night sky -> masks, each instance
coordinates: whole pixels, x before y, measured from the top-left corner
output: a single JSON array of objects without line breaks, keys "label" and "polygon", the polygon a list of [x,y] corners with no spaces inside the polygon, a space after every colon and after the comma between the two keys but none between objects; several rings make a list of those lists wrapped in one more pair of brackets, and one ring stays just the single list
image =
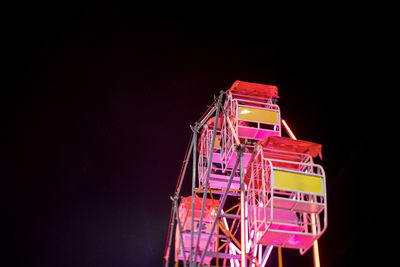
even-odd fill
[{"label": "night sky", "polygon": [[[317,13],[309,8],[276,11],[272,8],[234,6],[218,9],[193,6],[183,10],[177,6],[174,13],[120,3],[75,5],[69,3],[16,5],[4,7],[2,63],[4,67],[1,103],[3,147],[3,194],[6,206],[5,229],[5,266],[161,266],[173,193],[191,131],[189,126],[197,121],[221,90],[227,90],[235,80],[278,85],[282,117],[287,121],[298,138],[321,143],[323,147],[323,165],[327,175],[329,224],[327,231],[320,240],[321,266],[355,266],[364,263],[382,263],[382,253],[374,250],[382,245],[382,238],[376,230],[376,215],[381,207],[375,199],[377,189],[374,180],[380,174],[370,158],[381,150],[374,142],[381,132],[380,114],[371,110],[371,100],[380,84],[375,71],[379,48],[373,35],[377,30],[372,18],[355,8],[321,7]],[[301,258],[295,250],[283,250],[284,266],[312,266],[311,251]],[[188,177],[182,193],[189,194],[191,181]],[[270,266],[277,266],[275,255]]]}]

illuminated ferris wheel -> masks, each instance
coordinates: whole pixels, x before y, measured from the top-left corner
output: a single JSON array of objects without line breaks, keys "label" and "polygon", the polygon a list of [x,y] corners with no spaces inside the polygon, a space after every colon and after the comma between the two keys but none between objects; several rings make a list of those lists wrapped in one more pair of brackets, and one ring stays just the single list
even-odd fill
[{"label": "illuminated ferris wheel", "polygon": [[[192,128],[193,133],[187,150],[172,202],[171,216],[164,259],[166,266],[209,266],[266,266],[273,247],[278,247],[279,266],[282,266],[281,248],[297,249],[302,255],[313,247],[314,265],[319,267],[318,240],[327,228],[327,204],[325,175],[323,167],[314,163],[313,158],[322,157],[320,144],[297,139],[285,121],[281,119],[280,109],[277,104],[278,90],[277,86],[236,81],[228,91],[222,92],[212,105]],[[180,192],[186,173],[189,161],[192,161],[192,190],[190,196],[181,196]],[[283,129],[289,137],[282,137]]]}]

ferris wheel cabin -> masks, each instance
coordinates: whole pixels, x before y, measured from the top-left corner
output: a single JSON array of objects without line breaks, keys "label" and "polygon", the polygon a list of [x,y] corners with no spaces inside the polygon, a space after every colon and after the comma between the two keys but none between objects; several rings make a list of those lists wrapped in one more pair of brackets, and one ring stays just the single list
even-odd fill
[{"label": "ferris wheel cabin", "polygon": [[[199,252],[204,251],[208,236],[211,232],[211,227],[216,215],[215,211],[215,207],[218,207],[220,201],[211,199],[206,199],[202,225],[199,225],[202,207],[202,198],[200,198],[195,195],[194,212],[194,217],[192,218],[192,196],[183,197],[178,209],[178,213],[179,219],[182,225],[182,231],[184,251],[183,253],[179,229],[176,225],[175,244],[175,257],[179,260],[183,260],[185,254],[186,260],[189,260],[192,228],[192,220],[194,225],[193,232],[195,237],[200,231]],[[209,245],[207,251],[216,253],[216,237],[213,236]],[[205,257],[205,262],[206,264],[210,262],[212,258],[210,257]],[[200,256],[196,256],[196,261],[200,261]],[[196,238],[193,242],[197,242]]]},{"label": "ferris wheel cabin", "polygon": [[[302,255],[314,245],[314,261],[319,263],[318,240],[327,228],[327,199],[325,172],[321,165],[314,163],[314,158],[321,155],[322,145],[297,139],[282,118],[278,104],[278,90],[276,86],[239,81],[235,81],[229,90],[221,93],[218,99],[192,128],[193,136],[185,158],[174,198],[172,212],[177,223],[175,235],[169,235],[168,247],[165,256],[167,266],[173,237],[175,237],[175,264],[179,267],[179,261],[200,266],[227,263],[233,266],[265,266],[273,247],[297,249]],[[192,184],[192,196],[180,198],[180,190],[190,155],[193,159]],[[282,126],[291,138],[282,137]],[[174,228],[173,222],[169,228]]]},{"label": "ferris wheel cabin", "polygon": [[[224,190],[228,181],[229,177],[223,170],[221,155],[221,134],[222,116],[218,119],[218,123],[215,141],[211,163],[211,166],[209,178],[209,184],[210,188]],[[204,126],[200,133],[200,137],[198,143],[198,150],[199,154],[198,167],[199,187],[204,186],[206,179],[207,172],[208,160],[210,156],[211,146],[215,117],[212,117]],[[240,180],[239,173],[236,173],[231,184],[230,189],[233,190],[238,190],[240,186]]]},{"label": "ferris wheel cabin", "polygon": [[[260,84],[240,81],[236,81],[227,92],[227,97],[224,104],[225,113],[224,120],[221,131],[221,156],[224,168],[224,171],[231,168],[236,158],[235,146],[240,142],[245,141],[258,141],[270,136],[281,136],[281,116],[279,106],[275,104],[277,98],[279,98],[277,86]],[[253,148],[248,145],[243,157],[244,166],[247,166]]]},{"label": "ferris wheel cabin", "polygon": [[275,136],[270,136],[259,143],[248,165],[245,180],[248,187],[247,201],[249,218],[249,232],[253,232],[253,240],[254,244],[270,245],[288,248],[299,249],[301,254],[305,253],[322,234],[327,227],[326,192],[325,174],[322,166],[313,163],[313,158],[321,154],[321,144]]}]

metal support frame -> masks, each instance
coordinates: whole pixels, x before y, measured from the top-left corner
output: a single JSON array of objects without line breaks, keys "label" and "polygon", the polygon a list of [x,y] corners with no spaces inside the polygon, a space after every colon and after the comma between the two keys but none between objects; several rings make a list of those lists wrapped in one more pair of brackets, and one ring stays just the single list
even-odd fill
[{"label": "metal support frame", "polygon": [[[190,156],[193,149],[193,157],[195,161],[196,157],[195,151],[196,151],[197,132],[211,116],[215,111],[218,106],[214,104],[199,123],[194,125],[196,126],[191,128],[193,133],[191,137],[189,142],[189,146],[186,152],[181,171],[179,177],[177,186],[174,195],[173,199],[177,199],[179,198],[182,185],[186,172]],[[165,267],[168,267],[171,248],[172,244],[172,240],[175,223],[175,217],[178,221],[178,214],[177,209],[175,206],[176,203],[173,200],[171,208],[171,214],[169,227],[168,234],[169,232],[168,239],[168,244],[166,249],[164,258],[165,260]],[[183,240],[180,232],[181,240]],[[186,265],[185,260],[184,261],[184,265]],[[183,247],[183,242],[181,242],[181,243]],[[195,180],[195,177],[192,179]]]},{"label": "metal support frame", "polygon": [[[245,190],[243,182],[244,178],[243,163],[243,153],[245,145],[239,145],[239,139],[237,138],[237,144],[238,156],[233,167],[228,181],[226,187],[220,200],[220,204],[211,230],[208,237],[206,245],[203,249],[199,264],[201,265],[206,255],[213,255],[211,252],[207,251],[212,237],[219,220],[228,217],[238,220],[240,217],[241,243],[245,244],[245,225],[244,190]],[[202,204],[199,225],[202,225],[204,217],[205,202],[209,190],[209,179],[212,163],[212,157],[215,144],[215,140],[220,110],[224,111],[222,104],[222,98],[223,94],[221,93],[218,99],[215,106],[201,122],[192,127],[193,134],[191,148],[197,147],[197,133],[202,126],[214,111],[216,112],[216,118],[214,126],[207,166],[206,180],[204,184]],[[240,190],[241,202],[240,215],[228,214],[224,214],[224,217],[221,213],[228,195],[232,194],[229,190],[230,187],[238,167],[240,162]],[[199,247],[200,231],[198,231],[197,240],[194,240],[194,231],[192,230],[191,233],[191,240],[189,260],[189,266],[193,266],[195,264],[197,255],[195,250]],[[196,149],[192,149],[193,156],[192,189],[192,198],[194,199],[195,193],[196,167],[196,157],[197,159]],[[241,252],[240,258],[242,263],[245,264],[246,260],[246,246],[243,245],[239,247]],[[238,259],[239,255],[236,256],[222,253],[220,258]],[[194,218],[194,201],[192,203],[192,218]],[[192,220],[191,230],[194,228],[194,220]],[[177,208],[176,206],[174,213],[177,214]],[[229,232],[229,228],[224,230]],[[216,257],[220,254],[217,252]],[[183,259],[187,259],[185,255]],[[183,239],[182,234],[180,234],[182,239]],[[178,224],[180,224],[178,217]]]},{"label": "metal support frame", "polygon": [[[240,260],[242,266],[246,266],[246,257],[250,257],[246,252],[247,247],[245,244],[248,237],[245,219],[245,199],[244,176],[243,155],[245,144],[241,144],[233,126],[232,121],[227,121],[229,128],[232,132],[233,139],[236,144],[237,152],[237,157],[226,185],[226,189],[216,193],[222,195],[220,199],[220,204],[205,246],[202,250],[201,258],[198,265],[201,265],[206,256],[214,255],[213,252],[207,251],[211,241],[215,227],[223,227],[234,240],[235,238],[230,231],[238,231],[233,229],[233,224],[231,229],[228,228],[226,217],[240,222],[240,232],[241,240],[237,247],[231,243],[229,236],[225,237],[227,238],[226,250],[229,247],[230,254],[219,253],[215,253],[216,257],[234,260],[235,261]],[[208,192],[212,194],[209,185],[210,174],[212,163],[212,157],[214,150],[218,121],[220,112],[223,112],[225,116],[227,115],[222,104],[223,91],[220,95],[213,106],[200,122],[191,127],[193,132],[188,157],[192,154],[193,169],[192,170],[192,200],[197,192],[203,193],[202,210],[200,216],[199,226],[203,224],[205,202]],[[211,143],[209,147],[208,161],[204,184],[204,188],[199,190],[195,190],[197,150],[196,149],[198,132],[215,111],[216,115]],[[240,215],[230,214],[226,213],[222,214],[222,210],[228,195],[233,195],[240,196],[240,200],[238,212],[240,211]],[[198,231],[197,240],[195,238],[195,231],[191,231],[191,235],[190,254],[188,260],[190,267],[196,264],[197,253],[196,249],[199,247],[200,231]],[[240,186],[238,192],[230,192],[231,185],[238,168],[240,169]],[[180,189],[189,159],[185,158],[185,165],[181,174],[182,178],[179,182],[175,196],[179,195]],[[266,261],[270,253],[271,248],[267,247],[263,255],[262,261]],[[178,209],[174,207],[172,211],[174,218],[178,212]],[[192,219],[194,216],[194,200],[192,203]],[[194,220],[192,220],[191,229],[194,229]],[[187,256],[184,256],[184,265],[186,265]],[[179,232],[181,227],[178,217]],[[259,246],[260,254],[262,251],[261,245]],[[171,247],[171,237],[168,243]],[[182,232],[180,233],[181,238],[183,242]],[[235,250],[241,255],[234,253]],[[182,241],[180,246],[184,247]],[[165,265],[168,266],[168,259]],[[259,257],[261,261],[261,253]],[[225,225],[221,223],[224,221]],[[173,222],[171,226],[173,229]]]},{"label": "metal support frame", "polygon": [[[244,99],[243,103],[236,99],[232,99],[232,95],[221,91],[219,96],[214,98],[214,103],[194,126],[191,126],[192,136],[185,157],[174,196],[172,199],[171,215],[168,238],[168,247],[165,253],[165,266],[168,267],[173,235],[169,233],[173,230],[180,231],[174,235],[182,240],[179,244],[182,250],[184,267],[202,266],[210,258],[214,258],[218,267],[219,259],[223,259],[225,267],[226,260],[230,260],[231,266],[254,266],[265,266],[273,247],[272,245],[263,245],[258,243],[259,233],[250,223],[249,201],[256,201],[247,196],[252,189],[245,187],[244,180],[244,155],[246,163],[245,147],[249,148],[250,143],[239,139],[238,124],[238,106],[244,106],[259,105],[264,99]],[[181,188],[190,158],[192,156],[192,190],[190,238],[190,250],[188,250],[189,244],[184,244],[182,221],[178,213],[178,204]],[[211,173],[218,123],[221,111],[225,116],[220,135],[229,134],[230,141],[229,146],[221,140],[221,157],[225,150],[234,148],[230,153],[236,153],[236,158],[225,159],[221,159],[224,170],[232,173],[226,175],[224,184],[210,187],[210,178],[221,179],[218,175],[212,176]],[[197,142],[200,130],[214,113],[215,118],[212,135],[210,129],[207,141],[205,158],[201,159],[204,163],[207,157],[207,166],[203,169],[204,180],[200,183],[198,171],[199,166],[197,148]],[[205,233],[199,229],[195,232],[195,217],[201,227],[208,216],[204,214],[208,194],[214,202],[215,193],[219,198],[219,205],[213,203],[216,215],[212,214],[212,228]],[[291,138],[296,139],[286,122],[280,118],[280,109],[272,99],[268,99],[263,104],[267,109],[276,110],[278,114],[278,127],[274,127],[273,131],[281,133],[281,127],[286,130]],[[305,224],[310,224],[313,234],[321,231],[318,215],[306,215]],[[265,190],[266,184],[262,183],[265,196],[264,215],[268,204],[274,206],[274,190]],[[240,202],[224,211],[224,207],[228,196],[240,197]],[[200,219],[195,213],[195,198],[200,196],[197,194],[202,194]],[[318,245],[316,239],[314,243],[314,251],[315,267],[319,266]],[[307,196],[293,195],[293,201],[297,201],[301,204],[311,199]],[[300,164],[307,166],[315,165],[309,157],[304,157]],[[236,117],[230,118],[229,111],[236,110]],[[232,184],[239,183],[239,172],[240,174],[240,187],[231,188]],[[224,106],[222,102],[224,95],[228,95]],[[272,222],[274,215],[270,208],[270,219]],[[320,198],[316,198],[314,204],[319,205]],[[269,161],[270,171],[275,169]],[[240,228],[240,244],[237,239]],[[219,163],[219,159],[214,159],[214,163]],[[200,184],[196,188],[196,181]],[[281,191],[277,191],[278,198]],[[202,243],[200,250],[200,238]],[[231,211],[237,209],[236,213]],[[286,161],[274,159],[276,161]],[[189,243],[187,238],[185,243]],[[217,245],[214,249],[215,241]],[[177,224],[175,228],[175,219]],[[203,247],[205,239],[207,240]]]}]

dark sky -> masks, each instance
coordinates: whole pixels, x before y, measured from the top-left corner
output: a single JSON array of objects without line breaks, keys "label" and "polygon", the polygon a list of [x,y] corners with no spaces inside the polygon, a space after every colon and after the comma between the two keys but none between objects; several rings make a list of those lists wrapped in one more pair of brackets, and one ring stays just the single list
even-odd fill
[{"label": "dark sky", "polygon": [[[381,127],[377,113],[371,110],[371,102],[380,83],[375,71],[377,58],[381,51],[373,35],[379,31],[372,18],[355,8],[321,7],[315,12],[309,7],[293,7],[291,11],[238,6],[217,9],[193,6],[181,11],[178,6],[173,14],[162,8],[156,12],[151,8],[140,9],[133,4],[96,4],[74,5],[69,3],[16,5],[4,7],[2,62],[5,67],[1,103],[5,141],[4,164],[6,219],[6,261],[9,266],[161,266],[172,196],[190,134],[190,126],[199,118],[219,91],[228,89],[235,80],[274,84],[279,87],[282,117],[288,121],[298,138],[323,143],[323,165],[327,174],[329,227],[320,241],[322,266],[354,266],[361,263],[380,262],[379,253],[373,250],[379,237],[375,229],[376,220],[373,215],[379,207],[372,194],[376,189],[373,179],[378,175],[378,169],[371,167],[371,155],[379,152],[379,146],[372,145]],[[284,266],[312,266],[311,252],[300,258],[297,252],[284,250]],[[211,9],[211,13],[202,12]]]}]

